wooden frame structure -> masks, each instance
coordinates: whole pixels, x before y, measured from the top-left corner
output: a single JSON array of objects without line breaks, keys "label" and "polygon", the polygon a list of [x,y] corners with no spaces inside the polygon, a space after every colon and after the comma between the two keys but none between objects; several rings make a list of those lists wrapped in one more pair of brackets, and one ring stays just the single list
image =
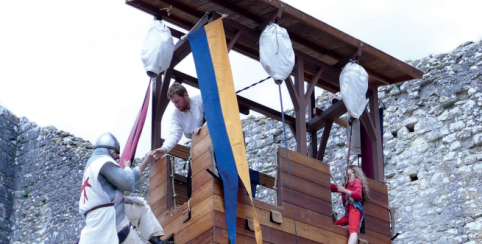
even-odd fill
[{"label": "wooden frame structure", "polygon": [[[288,78],[285,82],[295,109],[295,117],[285,115],[285,120],[295,136],[297,144],[296,152],[322,162],[333,123],[344,124],[339,118],[348,111],[343,102],[334,103],[331,107],[323,111],[315,107],[314,87],[316,86],[331,92],[339,91],[339,78],[342,67],[351,60],[356,59],[369,73],[369,85],[367,95],[370,108],[365,110],[360,119],[364,132],[368,137],[370,142],[362,157],[363,164],[372,166],[367,174],[380,194],[377,207],[388,208],[388,199],[385,185],[376,182],[384,181],[381,126],[378,110],[378,87],[422,77],[422,72],[390,56],[375,48],[328,25],[278,0],[127,0],[127,4],[152,15],[156,18],[165,20],[187,30],[194,30],[220,17],[220,13],[229,15],[223,21],[228,50],[234,50],[255,60],[259,60],[258,40],[263,29],[272,21],[287,29],[293,44],[296,60],[292,75],[295,79]],[[158,148],[162,145],[160,122],[169,101],[163,94],[167,93],[171,78],[194,87],[198,87],[198,79],[174,68],[191,52],[188,39],[180,39],[175,46],[174,56],[170,67],[156,79],[153,91],[152,138],[152,148]],[[161,179],[167,179],[171,168],[168,158],[161,163],[165,167],[156,172],[156,166],[151,169],[150,194],[157,197],[150,199],[153,210],[163,224],[165,213],[175,205],[167,196],[172,195],[172,184],[169,179],[162,183]],[[252,110],[276,120],[281,120],[281,112],[270,108],[240,96],[236,96],[241,111],[248,112]],[[380,215],[371,220],[378,226],[382,226],[389,214],[381,210]],[[205,152],[198,161],[194,158],[193,166],[197,163],[209,168],[208,157]],[[171,28],[172,35],[177,38],[181,38],[185,33]],[[198,149],[193,142],[193,153],[207,146],[199,141]],[[323,128],[321,143],[317,144],[316,133]],[[308,120],[305,119],[305,112],[308,107]],[[307,135],[311,135],[308,149]],[[193,199],[197,195],[193,186]],[[163,9],[170,9],[169,16]],[[192,242],[196,243],[211,243],[209,242]],[[215,218],[214,222],[222,220]]]}]

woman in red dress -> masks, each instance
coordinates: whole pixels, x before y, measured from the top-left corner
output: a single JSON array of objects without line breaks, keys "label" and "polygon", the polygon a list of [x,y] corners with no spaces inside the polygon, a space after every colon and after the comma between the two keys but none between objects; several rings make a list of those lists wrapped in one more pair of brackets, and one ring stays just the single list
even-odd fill
[{"label": "woman in red dress", "polygon": [[348,244],[356,244],[358,240],[358,234],[361,223],[363,220],[363,203],[365,200],[369,200],[369,190],[365,174],[363,172],[359,167],[351,165],[347,167],[343,175],[348,178],[345,187],[331,184],[331,192],[338,192],[342,194],[343,205],[345,206],[346,215],[333,223],[336,225],[349,225],[349,237]]}]

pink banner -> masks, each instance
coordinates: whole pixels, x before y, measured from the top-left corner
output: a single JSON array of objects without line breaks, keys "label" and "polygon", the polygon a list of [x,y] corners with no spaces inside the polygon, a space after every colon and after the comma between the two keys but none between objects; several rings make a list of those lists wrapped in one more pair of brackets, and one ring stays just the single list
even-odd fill
[{"label": "pink banner", "polygon": [[124,161],[126,160],[133,161],[136,151],[137,147],[142,131],[147,114],[148,109],[149,105],[150,89],[150,80],[148,87],[142,107],[137,117],[126,144],[122,153],[122,155],[119,161],[119,165],[124,169]]}]

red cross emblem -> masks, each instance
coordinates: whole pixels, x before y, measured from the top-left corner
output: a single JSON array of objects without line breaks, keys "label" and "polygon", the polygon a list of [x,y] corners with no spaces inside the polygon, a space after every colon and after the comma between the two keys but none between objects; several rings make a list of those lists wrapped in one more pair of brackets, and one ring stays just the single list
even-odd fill
[{"label": "red cross emblem", "polygon": [[88,200],[86,192],[86,188],[85,190],[86,187],[90,187],[92,186],[88,183],[89,177],[84,181],[84,182],[81,189],[81,195],[83,190],[84,194],[84,203],[85,205],[85,200]]}]

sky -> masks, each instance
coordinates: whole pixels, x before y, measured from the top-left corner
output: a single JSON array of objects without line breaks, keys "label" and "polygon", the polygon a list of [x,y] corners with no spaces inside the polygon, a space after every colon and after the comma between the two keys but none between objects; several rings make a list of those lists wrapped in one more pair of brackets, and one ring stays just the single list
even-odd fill
[{"label": "sky", "polygon": [[[152,17],[125,4],[123,0],[105,0],[101,1],[87,0],[77,1],[46,0],[40,1],[24,0],[20,1],[0,1],[0,105],[7,108],[19,117],[25,117],[41,126],[51,125],[94,143],[99,135],[105,132],[112,132],[118,139],[123,149],[140,108],[150,80],[145,73],[140,56]],[[314,0],[285,0],[288,4],[334,27],[403,61],[419,59],[429,55],[449,52],[466,41],[477,41],[482,39],[482,0],[352,0],[336,1]],[[230,52],[230,59],[236,91],[269,76],[260,64],[235,52]],[[277,88],[273,81],[269,80],[239,95],[280,111],[280,104]],[[151,117],[149,112],[139,144],[136,156],[141,157],[150,150]],[[188,56],[176,69],[196,77],[192,56]],[[174,108],[170,103],[161,126],[164,138],[169,129],[170,115]],[[285,109],[293,107],[286,89],[282,86],[283,105]],[[196,88],[187,87],[190,96],[200,94]],[[314,93],[319,96],[323,91],[317,88]]]}]

